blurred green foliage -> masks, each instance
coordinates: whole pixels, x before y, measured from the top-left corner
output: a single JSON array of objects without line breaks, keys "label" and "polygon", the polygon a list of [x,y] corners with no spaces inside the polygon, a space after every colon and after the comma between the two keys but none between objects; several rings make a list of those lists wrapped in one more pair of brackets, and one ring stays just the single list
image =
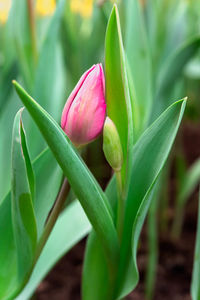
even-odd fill
[{"label": "blurred green foliage", "polygon": [[[108,103],[108,115],[116,119],[116,123],[124,149],[129,148],[127,156],[132,161],[132,147],[139,139],[143,133],[169,105],[178,99],[188,96],[189,100],[184,119],[199,128],[200,109],[200,0],[140,0],[99,1],[61,0],[57,1],[27,0],[0,0],[0,187],[0,212],[4,217],[2,223],[8,232],[11,257],[13,248],[12,231],[10,227],[10,201],[11,173],[11,150],[12,130],[14,117],[21,105],[17,96],[12,87],[11,79],[17,79],[31,96],[59,123],[63,106],[70,92],[83,72],[95,63],[102,62],[105,66],[107,83],[106,92]],[[47,207],[37,200],[35,204],[36,218],[40,223],[37,229],[40,236],[48,215],[60,186],[62,172],[49,153],[36,159],[47,145],[30,117],[25,111],[23,120],[27,135],[27,146],[31,161],[35,160],[33,166],[35,174],[44,174],[44,178],[36,177],[36,199],[41,199],[46,196],[49,200]],[[199,182],[200,174],[199,158],[195,157],[192,167],[188,166],[184,153],[181,133],[179,139],[171,157],[168,161],[168,169],[173,160],[177,160],[177,191],[175,207],[176,212],[172,233],[176,238],[180,237],[184,208],[190,195]],[[156,249],[157,237],[156,228],[152,214],[156,215],[155,209],[161,216],[160,207],[157,202],[151,212],[149,221],[150,225],[149,240],[150,249]],[[76,242],[89,231],[90,227],[81,208],[73,203],[71,209],[75,211],[74,216],[80,212],[84,226],[83,233],[77,228]],[[110,20],[117,25],[106,28],[113,3],[117,1],[121,23],[121,29],[117,19]],[[160,200],[164,185],[171,179],[166,174],[164,183],[159,181],[160,189],[156,193],[155,202]],[[149,299],[153,294],[153,282],[148,288]],[[122,170],[125,182],[126,161]],[[39,189],[39,183],[41,179],[45,190]],[[104,58],[105,34],[106,36],[106,53]],[[48,184],[53,186],[50,193],[48,190]],[[66,246],[67,252],[74,242]],[[128,170],[128,181],[132,170]],[[63,222],[67,224],[67,220],[63,215]],[[13,273],[17,266],[13,263]],[[149,265],[154,272],[151,261]],[[44,214],[41,221],[41,210]],[[2,257],[6,254],[3,248]],[[152,259],[156,261],[155,256],[151,255]],[[40,168],[37,160],[41,161]],[[149,269],[148,276],[152,277]],[[123,119],[123,126],[119,123]],[[43,179],[49,177],[47,181]],[[64,254],[64,250],[59,256]],[[127,104],[129,108],[127,113]]]}]

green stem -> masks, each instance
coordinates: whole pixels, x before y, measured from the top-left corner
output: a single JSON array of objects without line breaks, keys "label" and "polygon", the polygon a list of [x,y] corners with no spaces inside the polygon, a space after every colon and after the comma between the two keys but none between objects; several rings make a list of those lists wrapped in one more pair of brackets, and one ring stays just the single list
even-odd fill
[{"label": "green stem", "polygon": [[31,37],[32,45],[33,55],[35,63],[37,63],[38,54],[37,51],[37,46],[36,33],[35,20],[34,5],[34,1],[32,0],[27,0],[28,12],[29,18],[29,22]]},{"label": "green stem", "polygon": [[123,193],[122,183],[121,172],[119,171],[115,173],[116,175],[117,182],[118,200],[117,217],[117,230],[120,243],[121,242],[123,229],[124,217],[124,209],[125,211]]},{"label": "green stem", "polygon": [[153,299],[155,286],[158,257],[158,233],[157,218],[158,202],[158,198],[156,194],[152,199],[152,203],[150,207],[148,216],[147,221],[148,244],[148,261],[146,273],[145,284],[145,299],[149,300]]},{"label": "green stem", "polygon": [[39,257],[46,242],[53,228],[62,209],[69,191],[70,187],[68,182],[66,178],[65,178],[62,185],[56,200],[55,205],[53,208],[51,213],[46,224],[44,231],[39,241],[37,248],[35,259],[36,262],[38,258]]}]

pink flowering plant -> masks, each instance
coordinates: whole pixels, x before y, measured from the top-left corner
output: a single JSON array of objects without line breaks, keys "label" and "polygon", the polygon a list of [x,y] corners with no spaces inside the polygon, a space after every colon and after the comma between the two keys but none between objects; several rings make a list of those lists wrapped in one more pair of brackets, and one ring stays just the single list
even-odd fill
[{"label": "pink flowering plant", "polygon": [[[11,299],[22,300],[30,298],[42,279],[62,256],[83,238],[87,236],[82,276],[82,300],[107,300],[122,299],[136,288],[139,278],[137,263],[137,253],[139,236],[146,216],[154,195],[160,174],[169,155],[182,119],[186,103],[186,98],[173,103],[161,111],[156,112],[150,93],[145,99],[141,96],[150,90],[149,82],[138,89],[134,73],[130,71],[132,66],[125,53],[117,5],[113,6],[108,22],[105,39],[105,62],[94,64],[83,74],[74,88],[68,94],[69,96],[58,119],[55,115],[56,103],[59,99],[53,99],[54,110],[47,109],[42,101],[43,91],[38,78],[37,83],[40,88],[36,98],[33,90],[34,100],[17,81],[13,81],[14,88],[24,107],[31,117],[31,124],[35,123],[40,130],[41,146],[44,141],[48,146],[32,161],[30,157],[25,130],[26,126],[21,108],[16,115],[13,126],[12,143],[12,169],[11,190],[0,204],[0,212],[1,228],[8,233],[0,250],[0,299],[5,300]],[[81,151],[96,139],[95,155],[103,150],[107,162],[110,167],[112,175],[106,183],[105,191],[101,186],[81,156]]]},{"label": "pink flowering plant", "polygon": [[102,131],[105,118],[106,111],[105,94],[105,82],[103,70],[101,64],[97,64],[92,67],[82,75],[74,90],[72,92],[67,101],[63,110],[61,122],[61,126],[67,135],[74,144],[79,146],[87,144],[92,141],[99,136]]}]

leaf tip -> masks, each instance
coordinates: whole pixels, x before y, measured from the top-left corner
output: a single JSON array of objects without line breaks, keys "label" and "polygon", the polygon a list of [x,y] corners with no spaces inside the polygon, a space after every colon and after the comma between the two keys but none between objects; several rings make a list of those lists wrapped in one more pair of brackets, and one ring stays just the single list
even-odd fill
[{"label": "leaf tip", "polygon": [[18,84],[16,80],[12,80],[12,84],[13,84],[16,90],[17,90],[18,86]]}]

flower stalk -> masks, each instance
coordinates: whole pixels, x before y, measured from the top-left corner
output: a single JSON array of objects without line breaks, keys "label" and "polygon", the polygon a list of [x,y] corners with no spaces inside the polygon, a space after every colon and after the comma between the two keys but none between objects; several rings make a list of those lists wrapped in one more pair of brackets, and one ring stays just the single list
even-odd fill
[{"label": "flower stalk", "polygon": [[115,171],[117,183],[118,200],[117,213],[117,226],[116,224],[118,236],[120,242],[121,244],[123,230],[124,216],[125,207],[125,203],[123,195],[123,191],[122,182],[121,173],[122,172],[118,171],[116,173]]},{"label": "flower stalk", "polygon": [[70,186],[66,178],[64,178],[62,185],[59,192],[53,208],[46,223],[45,228],[41,237],[38,244],[35,258],[35,262],[36,262],[40,255],[45,244],[48,239],[53,228],[63,208],[65,201],[70,189]]}]

